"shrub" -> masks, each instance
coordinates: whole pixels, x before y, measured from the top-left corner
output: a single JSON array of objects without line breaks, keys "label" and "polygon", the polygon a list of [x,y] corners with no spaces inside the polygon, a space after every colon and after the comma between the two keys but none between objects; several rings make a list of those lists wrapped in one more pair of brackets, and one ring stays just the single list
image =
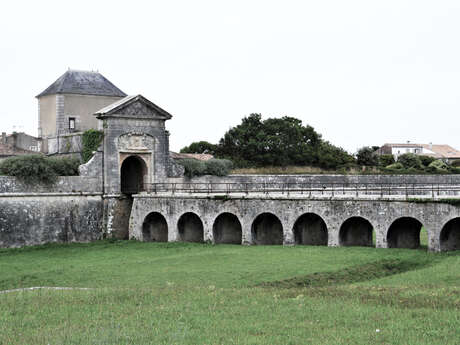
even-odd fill
[{"label": "shrub", "polygon": [[399,170],[404,169],[404,167],[402,163],[398,162],[391,164],[385,167],[385,169],[390,170]]},{"label": "shrub", "polygon": [[428,167],[428,171],[435,173],[447,173],[449,168],[447,164],[441,160],[434,160],[434,161],[430,163]]},{"label": "shrub", "polygon": [[450,164],[452,167],[460,167],[460,159],[455,159],[451,161]]},{"label": "shrub", "polygon": [[194,159],[182,159],[177,162],[183,166],[185,170],[184,175],[190,178],[194,176],[197,176],[204,175],[205,171],[206,171],[206,167],[204,162]]},{"label": "shrub", "polygon": [[78,175],[78,168],[81,163],[78,158],[66,158],[48,157],[46,159],[51,167],[58,176],[74,176]]},{"label": "shrub", "polygon": [[177,162],[184,167],[185,171],[185,176],[189,177],[205,175],[206,174],[218,176],[226,176],[230,171],[233,167],[232,161],[225,159],[211,159],[207,161],[201,161],[194,159],[182,159]]},{"label": "shrub", "polygon": [[428,167],[432,162],[436,160],[436,158],[430,156],[422,155],[417,156],[419,157],[423,166]]},{"label": "shrub", "polygon": [[232,162],[230,160],[222,159],[211,159],[205,162],[206,169],[205,173],[211,175],[220,176],[224,176],[228,175],[233,166]]},{"label": "shrub", "polygon": [[382,154],[384,155],[380,155],[378,160],[379,166],[383,167],[387,167],[387,166],[395,163],[395,160],[393,155],[391,154]]},{"label": "shrub", "polygon": [[409,168],[422,169],[423,167],[420,157],[418,155],[411,153],[405,153],[407,154],[403,154],[398,157],[398,162],[400,163],[407,169]]},{"label": "shrub", "polygon": [[103,138],[103,132],[101,131],[96,130],[92,129],[88,129],[90,130],[85,131],[82,136],[82,159],[83,163],[85,163],[89,161],[93,155],[93,152],[97,150],[97,149],[101,143]]},{"label": "shrub", "polygon": [[80,161],[75,158],[66,158],[48,157],[38,154],[33,154],[7,158],[0,163],[0,174],[10,176],[14,176],[23,183],[31,185],[38,184],[53,184],[56,180],[58,176],[71,176],[78,175],[78,168]]},{"label": "shrub", "polygon": [[53,184],[56,180],[58,176],[45,156],[37,154],[33,154],[31,155],[27,155],[8,158],[1,162],[0,167],[0,173],[9,176],[14,176],[23,183],[32,185],[41,183],[46,184]]},{"label": "shrub", "polygon": [[357,163],[358,165],[369,166],[376,166],[378,163],[378,157],[374,149],[370,147],[366,146],[359,149],[356,155]]}]

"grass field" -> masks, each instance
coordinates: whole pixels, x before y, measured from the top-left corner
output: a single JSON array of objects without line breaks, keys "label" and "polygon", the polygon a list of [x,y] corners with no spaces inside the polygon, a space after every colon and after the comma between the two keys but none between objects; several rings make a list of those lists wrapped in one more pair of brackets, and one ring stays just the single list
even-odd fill
[{"label": "grass field", "polygon": [[39,286],[91,288],[87,290],[40,290],[0,293],[0,344],[460,344],[460,252],[442,253],[428,253],[424,250],[382,249],[349,247],[339,248],[300,246],[245,246],[167,243],[145,243],[129,241],[103,241],[89,244],[51,245],[21,249],[0,249],[0,290]]}]

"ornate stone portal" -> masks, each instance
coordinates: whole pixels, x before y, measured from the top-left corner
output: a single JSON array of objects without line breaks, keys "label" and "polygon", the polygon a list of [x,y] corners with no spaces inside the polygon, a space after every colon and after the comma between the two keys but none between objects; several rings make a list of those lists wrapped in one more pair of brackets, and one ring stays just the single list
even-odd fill
[{"label": "ornate stone portal", "polygon": [[131,194],[142,192],[150,183],[166,181],[172,164],[169,154],[169,135],[165,128],[165,121],[172,117],[169,113],[154,104],[141,95],[129,96],[95,113],[96,117],[101,121],[104,134],[102,147],[103,157],[102,168],[104,179],[104,227],[105,235],[123,238],[128,238],[128,230],[129,216],[132,204]]}]

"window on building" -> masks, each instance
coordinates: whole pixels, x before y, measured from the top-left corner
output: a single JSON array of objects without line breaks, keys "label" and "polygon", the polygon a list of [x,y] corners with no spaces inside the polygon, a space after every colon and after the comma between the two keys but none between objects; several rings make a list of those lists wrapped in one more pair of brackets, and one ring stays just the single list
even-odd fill
[{"label": "window on building", "polygon": [[69,120],[69,130],[71,131],[75,130],[75,118],[70,117]]}]

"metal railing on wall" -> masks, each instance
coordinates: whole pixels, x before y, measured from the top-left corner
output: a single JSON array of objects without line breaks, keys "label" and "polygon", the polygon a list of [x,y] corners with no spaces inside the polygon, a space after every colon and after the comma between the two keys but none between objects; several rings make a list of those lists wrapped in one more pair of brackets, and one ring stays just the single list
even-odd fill
[{"label": "metal railing on wall", "polygon": [[238,193],[247,194],[262,193],[267,195],[275,193],[285,195],[296,194],[310,196],[324,195],[325,196],[337,196],[344,195],[363,196],[370,195],[383,197],[390,196],[403,195],[407,197],[429,196],[433,197],[442,196],[455,196],[460,194],[460,184],[414,183],[243,183],[233,182],[231,183],[152,183],[144,185],[146,192],[155,194],[162,193],[185,193],[192,194],[196,193],[215,194],[227,194]]}]

